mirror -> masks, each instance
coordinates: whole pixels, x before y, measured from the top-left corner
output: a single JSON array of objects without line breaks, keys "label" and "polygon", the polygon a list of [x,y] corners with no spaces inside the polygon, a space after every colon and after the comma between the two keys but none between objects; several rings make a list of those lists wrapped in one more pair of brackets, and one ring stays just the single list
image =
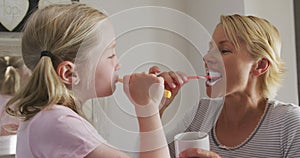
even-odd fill
[{"label": "mirror", "polygon": [[[3,108],[8,100],[15,91],[19,89],[20,85],[23,85],[22,81],[25,80],[31,74],[29,69],[25,66],[21,56],[21,33],[0,32],[0,88],[0,128],[0,158],[10,157],[14,157],[16,150],[16,137],[15,132],[18,126],[16,125],[18,124],[15,119],[13,119],[4,113]],[[13,78],[7,77],[8,75],[13,76]]]}]

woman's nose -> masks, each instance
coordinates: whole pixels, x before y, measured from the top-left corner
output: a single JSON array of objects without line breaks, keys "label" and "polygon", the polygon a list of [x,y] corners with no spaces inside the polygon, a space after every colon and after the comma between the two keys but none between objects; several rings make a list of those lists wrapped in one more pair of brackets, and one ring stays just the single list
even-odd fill
[{"label": "woman's nose", "polygon": [[206,64],[211,64],[216,62],[216,60],[213,54],[209,52],[208,53],[204,55],[203,59]]},{"label": "woman's nose", "polygon": [[216,48],[214,48],[210,50],[207,52],[208,53],[204,55],[203,59],[206,64],[215,64],[221,62],[222,64],[223,60],[222,55],[218,49]]}]

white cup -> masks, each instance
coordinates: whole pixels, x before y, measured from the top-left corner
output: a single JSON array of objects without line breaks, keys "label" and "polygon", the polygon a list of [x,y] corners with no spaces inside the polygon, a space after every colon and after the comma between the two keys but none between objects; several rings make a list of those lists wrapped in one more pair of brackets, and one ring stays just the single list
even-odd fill
[{"label": "white cup", "polygon": [[181,133],[177,134],[174,138],[175,147],[175,151],[176,157],[179,157],[179,154],[183,151],[189,148],[199,148],[207,150],[210,150],[209,137],[207,133],[203,132],[184,132],[186,133]]}]

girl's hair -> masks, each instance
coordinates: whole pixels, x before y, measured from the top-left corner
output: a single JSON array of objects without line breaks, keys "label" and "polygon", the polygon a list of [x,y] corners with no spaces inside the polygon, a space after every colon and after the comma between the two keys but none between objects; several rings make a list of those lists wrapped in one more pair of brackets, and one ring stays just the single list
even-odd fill
[{"label": "girl's hair", "polygon": [[[24,61],[29,69],[33,70],[31,77],[27,85],[23,88],[10,100],[6,106],[6,111],[11,115],[16,116],[24,120],[27,120],[31,118],[40,111],[55,104],[63,105],[68,107],[80,114],[80,111],[76,106],[78,102],[72,93],[56,73],[56,69],[59,63],[63,61],[68,61],[75,62],[75,58],[80,47],[83,41],[87,44],[90,42],[96,42],[91,39],[96,39],[99,34],[95,34],[93,31],[99,22],[106,18],[106,15],[96,9],[87,6],[83,4],[76,3],[74,4],[54,4],[38,10],[33,13],[26,23],[22,39],[22,53]],[[54,54],[52,58],[45,56],[41,58],[41,52],[48,51]]]},{"label": "girl's hair", "polygon": [[228,37],[233,43],[238,50],[240,47],[239,43],[245,43],[250,54],[257,60],[259,60],[263,58],[268,60],[270,64],[269,69],[263,76],[262,75],[260,89],[263,97],[268,98],[273,98],[275,97],[283,79],[283,74],[285,71],[285,67],[283,62],[280,57],[281,46],[281,42],[279,32],[271,23],[264,19],[253,16],[243,16],[234,14],[236,15],[222,16],[220,17],[220,21]]},{"label": "girl's hair", "polygon": [[7,56],[3,57],[0,57],[0,94],[5,95],[13,95],[19,90],[20,86],[20,75],[17,70],[18,69],[22,69],[22,68],[24,65],[24,63],[21,57],[13,56]]}]

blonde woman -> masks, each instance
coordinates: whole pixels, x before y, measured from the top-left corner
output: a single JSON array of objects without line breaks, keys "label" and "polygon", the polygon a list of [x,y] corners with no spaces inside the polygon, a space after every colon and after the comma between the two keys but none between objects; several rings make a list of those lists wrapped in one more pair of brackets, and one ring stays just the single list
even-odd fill
[{"label": "blonde woman", "polygon": [[21,57],[13,56],[2,56],[4,57],[0,57],[0,126],[1,124],[0,134],[1,136],[15,134],[16,130],[18,126],[18,122],[17,119],[14,119],[5,113],[4,109],[5,105],[10,98],[20,89],[20,86],[24,85],[31,73],[30,71],[25,65]]},{"label": "blonde woman", "polygon": [[[283,77],[284,69],[284,64],[280,58],[281,44],[279,32],[271,23],[264,19],[253,16],[230,15],[221,17],[220,22],[216,27],[213,33],[209,51],[204,57],[205,66],[207,73],[211,78],[206,81],[206,92],[210,99],[201,99],[199,104],[194,111],[195,115],[187,115],[186,119],[192,119],[191,124],[184,125],[187,127],[186,131],[190,131],[209,130],[210,144],[211,151],[207,151],[195,148],[191,148],[181,153],[180,157],[226,157],[230,158],[271,157],[300,157],[300,110],[298,106],[281,102],[274,99]],[[187,77],[183,73],[165,72],[161,74],[165,80],[169,89],[175,94],[184,83],[188,82]],[[208,110],[214,107],[221,107],[220,111],[216,110],[216,117],[208,121],[210,124],[205,123]],[[174,146],[170,144],[172,158],[174,156]],[[160,71],[154,66],[150,72],[155,72]],[[223,97],[220,101],[212,98]],[[165,104],[167,106],[173,98]],[[194,116],[194,118],[188,118]]]},{"label": "blonde woman", "polygon": [[[99,158],[118,157],[127,158],[128,155],[111,146],[98,134],[96,130],[81,114],[80,106],[88,99],[112,95],[115,90],[120,66],[115,50],[115,39],[112,27],[105,14],[95,9],[82,4],[52,5],[38,10],[32,14],[25,27],[22,39],[22,53],[25,63],[33,72],[28,84],[15,95],[7,104],[6,110],[9,114],[22,119],[17,136],[17,158],[24,158],[38,157],[42,158],[60,158],[64,157],[77,158]],[[152,75],[143,73],[124,76],[124,90],[135,106],[141,133],[141,148],[140,157],[170,157],[168,152],[157,107],[163,95],[163,79]],[[155,144],[161,147],[151,150],[145,150],[145,146]],[[146,133],[150,133],[155,130],[155,137],[148,138]],[[152,94],[148,94],[150,86]]]}]

